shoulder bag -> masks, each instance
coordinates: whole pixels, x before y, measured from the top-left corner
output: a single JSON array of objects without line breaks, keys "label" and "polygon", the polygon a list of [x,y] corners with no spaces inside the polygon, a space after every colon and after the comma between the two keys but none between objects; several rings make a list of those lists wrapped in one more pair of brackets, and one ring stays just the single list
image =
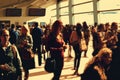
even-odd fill
[{"label": "shoulder bag", "polygon": [[45,61],[45,66],[44,67],[45,71],[50,72],[48,73],[54,72],[56,67],[56,63],[55,59],[49,56]]},{"label": "shoulder bag", "polygon": [[86,51],[87,49],[86,41],[85,40],[83,32],[82,33],[82,39],[81,37],[79,45],[80,47],[81,52],[82,51]]}]

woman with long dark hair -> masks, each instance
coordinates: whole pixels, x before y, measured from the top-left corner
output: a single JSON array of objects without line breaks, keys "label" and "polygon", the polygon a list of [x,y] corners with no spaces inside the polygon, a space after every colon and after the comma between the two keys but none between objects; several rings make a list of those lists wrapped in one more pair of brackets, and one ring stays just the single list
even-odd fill
[{"label": "woman with long dark hair", "polygon": [[54,75],[52,79],[53,80],[59,80],[63,67],[64,63],[64,52],[66,48],[65,41],[64,43],[63,37],[61,31],[63,27],[63,25],[61,21],[60,20],[56,20],[53,24],[52,26],[52,30],[48,37],[47,46],[47,47],[50,52],[51,57],[55,59],[56,63],[55,70],[53,73],[54,73]]},{"label": "woman with long dark hair", "polygon": [[82,51],[80,50],[79,41],[82,37],[81,31],[82,29],[82,27],[80,23],[77,23],[76,28],[76,30],[73,30],[70,37],[70,43],[75,42],[72,46],[73,46],[73,49],[75,53],[74,64],[74,71],[75,69],[74,75],[79,75],[78,72],[78,71],[80,64],[81,55]]}]

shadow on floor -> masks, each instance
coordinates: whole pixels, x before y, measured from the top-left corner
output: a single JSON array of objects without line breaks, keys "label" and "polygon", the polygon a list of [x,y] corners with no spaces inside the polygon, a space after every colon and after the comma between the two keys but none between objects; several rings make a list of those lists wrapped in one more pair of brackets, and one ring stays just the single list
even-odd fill
[{"label": "shadow on floor", "polygon": [[66,75],[61,75],[60,80],[65,80],[65,79],[69,80],[70,78],[70,80],[75,78],[78,77],[79,77],[79,76],[71,74],[64,74]]}]

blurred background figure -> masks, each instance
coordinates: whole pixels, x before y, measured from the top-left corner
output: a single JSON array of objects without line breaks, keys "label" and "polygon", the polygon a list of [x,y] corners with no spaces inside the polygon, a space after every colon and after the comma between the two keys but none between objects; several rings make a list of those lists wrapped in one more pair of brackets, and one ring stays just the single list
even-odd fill
[{"label": "blurred background figure", "polygon": [[74,65],[73,70],[75,70],[74,75],[79,75],[78,70],[80,65],[80,61],[82,52],[80,49],[79,42],[82,37],[81,30],[82,32],[82,25],[79,23],[77,23],[75,27],[74,25],[74,29],[71,34],[70,38],[70,42],[72,45],[75,55],[74,61]]},{"label": "blurred background figure", "polygon": [[31,51],[32,53],[33,42],[31,34],[30,36],[29,28],[26,26],[22,26],[21,30],[21,34],[18,38],[17,46],[18,48],[21,59],[24,72],[24,80],[28,80],[29,76],[29,69],[35,68],[35,65],[34,58],[30,58],[33,57],[30,55],[32,55]]},{"label": "blurred background figure", "polygon": [[16,26],[13,24],[11,24],[11,27],[9,31],[10,31],[10,40],[11,44],[15,44],[16,46],[18,38],[19,34],[16,30]]},{"label": "blurred background figure", "polygon": [[88,62],[84,71],[80,76],[81,76],[81,80],[111,80],[109,79],[108,78],[108,70],[110,66],[108,65],[111,63],[112,59],[112,50],[111,50],[108,48],[103,48],[97,53],[99,54],[97,54]]},{"label": "blurred background figure", "polygon": [[[89,43],[90,38],[90,34],[89,25],[88,27],[87,22],[83,22],[83,29],[84,37],[86,42],[87,48]],[[84,57],[87,57],[87,53],[88,47],[86,51],[84,51]]]},{"label": "blurred background figure", "polygon": [[38,22],[34,22],[33,25],[34,29],[33,27],[31,34],[33,39],[33,52],[38,54],[38,59],[39,67],[42,63],[42,40],[43,32],[41,28],[39,28],[38,23]]}]

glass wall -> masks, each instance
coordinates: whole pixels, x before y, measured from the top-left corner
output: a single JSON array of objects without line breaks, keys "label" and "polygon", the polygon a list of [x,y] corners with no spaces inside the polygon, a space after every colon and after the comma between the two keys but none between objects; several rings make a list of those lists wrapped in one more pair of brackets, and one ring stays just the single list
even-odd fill
[{"label": "glass wall", "polygon": [[87,14],[82,14],[74,15],[74,22],[75,24],[79,22],[80,23],[84,22],[85,20],[89,25],[93,25],[94,21],[93,23],[94,19],[93,21],[93,14],[91,13],[85,13]]},{"label": "glass wall", "polygon": [[70,0],[66,1],[60,3],[60,7],[64,7],[69,5],[68,2]]},{"label": "glass wall", "polygon": [[68,5],[68,1],[63,1],[65,2],[61,2],[60,5],[60,10],[59,8],[60,12],[60,18],[63,23],[63,25],[69,24],[69,14]]},{"label": "glass wall", "polygon": [[56,4],[53,5],[48,7],[47,9],[49,9],[50,13],[49,11],[48,15],[51,16],[50,21],[51,26],[53,22],[57,19],[56,16]]},{"label": "glass wall", "polygon": [[120,18],[119,20],[120,16],[120,11],[111,11],[107,12],[100,12],[98,15],[99,22],[102,23],[111,22],[109,23],[114,22],[119,22],[120,24]]},{"label": "glass wall", "polygon": [[99,3],[98,8],[98,10],[106,10],[115,9],[119,9],[120,7],[120,0],[99,0],[98,5]]},{"label": "glass wall", "polygon": [[[120,12],[120,0],[98,0],[97,3],[97,9],[96,14],[98,14],[98,21],[99,23],[103,23],[110,22],[110,23],[114,21],[120,23],[120,14],[119,16]],[[93,7],[96,7],[93,4],[93,0],[73,0],[72,6],[73,10],[72,15],[73,13],[74,21],[73,19],[75,25],[78,22],[83,23],[81,22],[85,21],[89,24],[91,25],[94,24],[94,18],[93,11]],[[60,10],[59,16],[61,20],[62,20],[64,24],[69,24],[69,0],[67,1],[61,2],[59,5],[59,12]],[[52,16],[51,14],[52,18],[51,16],[52,21],[56,20],[56,5],[53,5],[51,12]]]},{"label": "glass wall", "polygon": [[100,13],[98,15],[99,22],[102,23],[111,22],[109,23],[113,22],[117,22],[120,23],[119,17],[120,17],[119,13],[120,15],[120,0],[108,0],[110,1],[106,0],[100,0],[98,3],[98,10]]},{"label": "glass wall", "polygon": [[90,25],[92,25],[94,23],[93,20],[94,22],[93,17],[93,4],[92,0],[74,0],[74,4],[73,8],[74,12],[73,11],[74,15],[74,24],[78,23],[79,21],[81,23],[85,21]]},{"label": "glass wall", "polygon": [[74,9],[74,13],[82,12],[86,12],[93,11],[93,3],[91,2],[92,3],[83,4],[74,6],[73,9]]},{"label": "glass wall", "polygon": [[63,23],[63,25],[69,24],[69,17],[67,16],[61,16],[61,18],[60,18]]},{"label": "glass wall", "polygon": [[66,8],[61,8],[60,11],[60,15],[67,15],[68,17],[69,12],[68,11],[68,7],[64,7]]}]

